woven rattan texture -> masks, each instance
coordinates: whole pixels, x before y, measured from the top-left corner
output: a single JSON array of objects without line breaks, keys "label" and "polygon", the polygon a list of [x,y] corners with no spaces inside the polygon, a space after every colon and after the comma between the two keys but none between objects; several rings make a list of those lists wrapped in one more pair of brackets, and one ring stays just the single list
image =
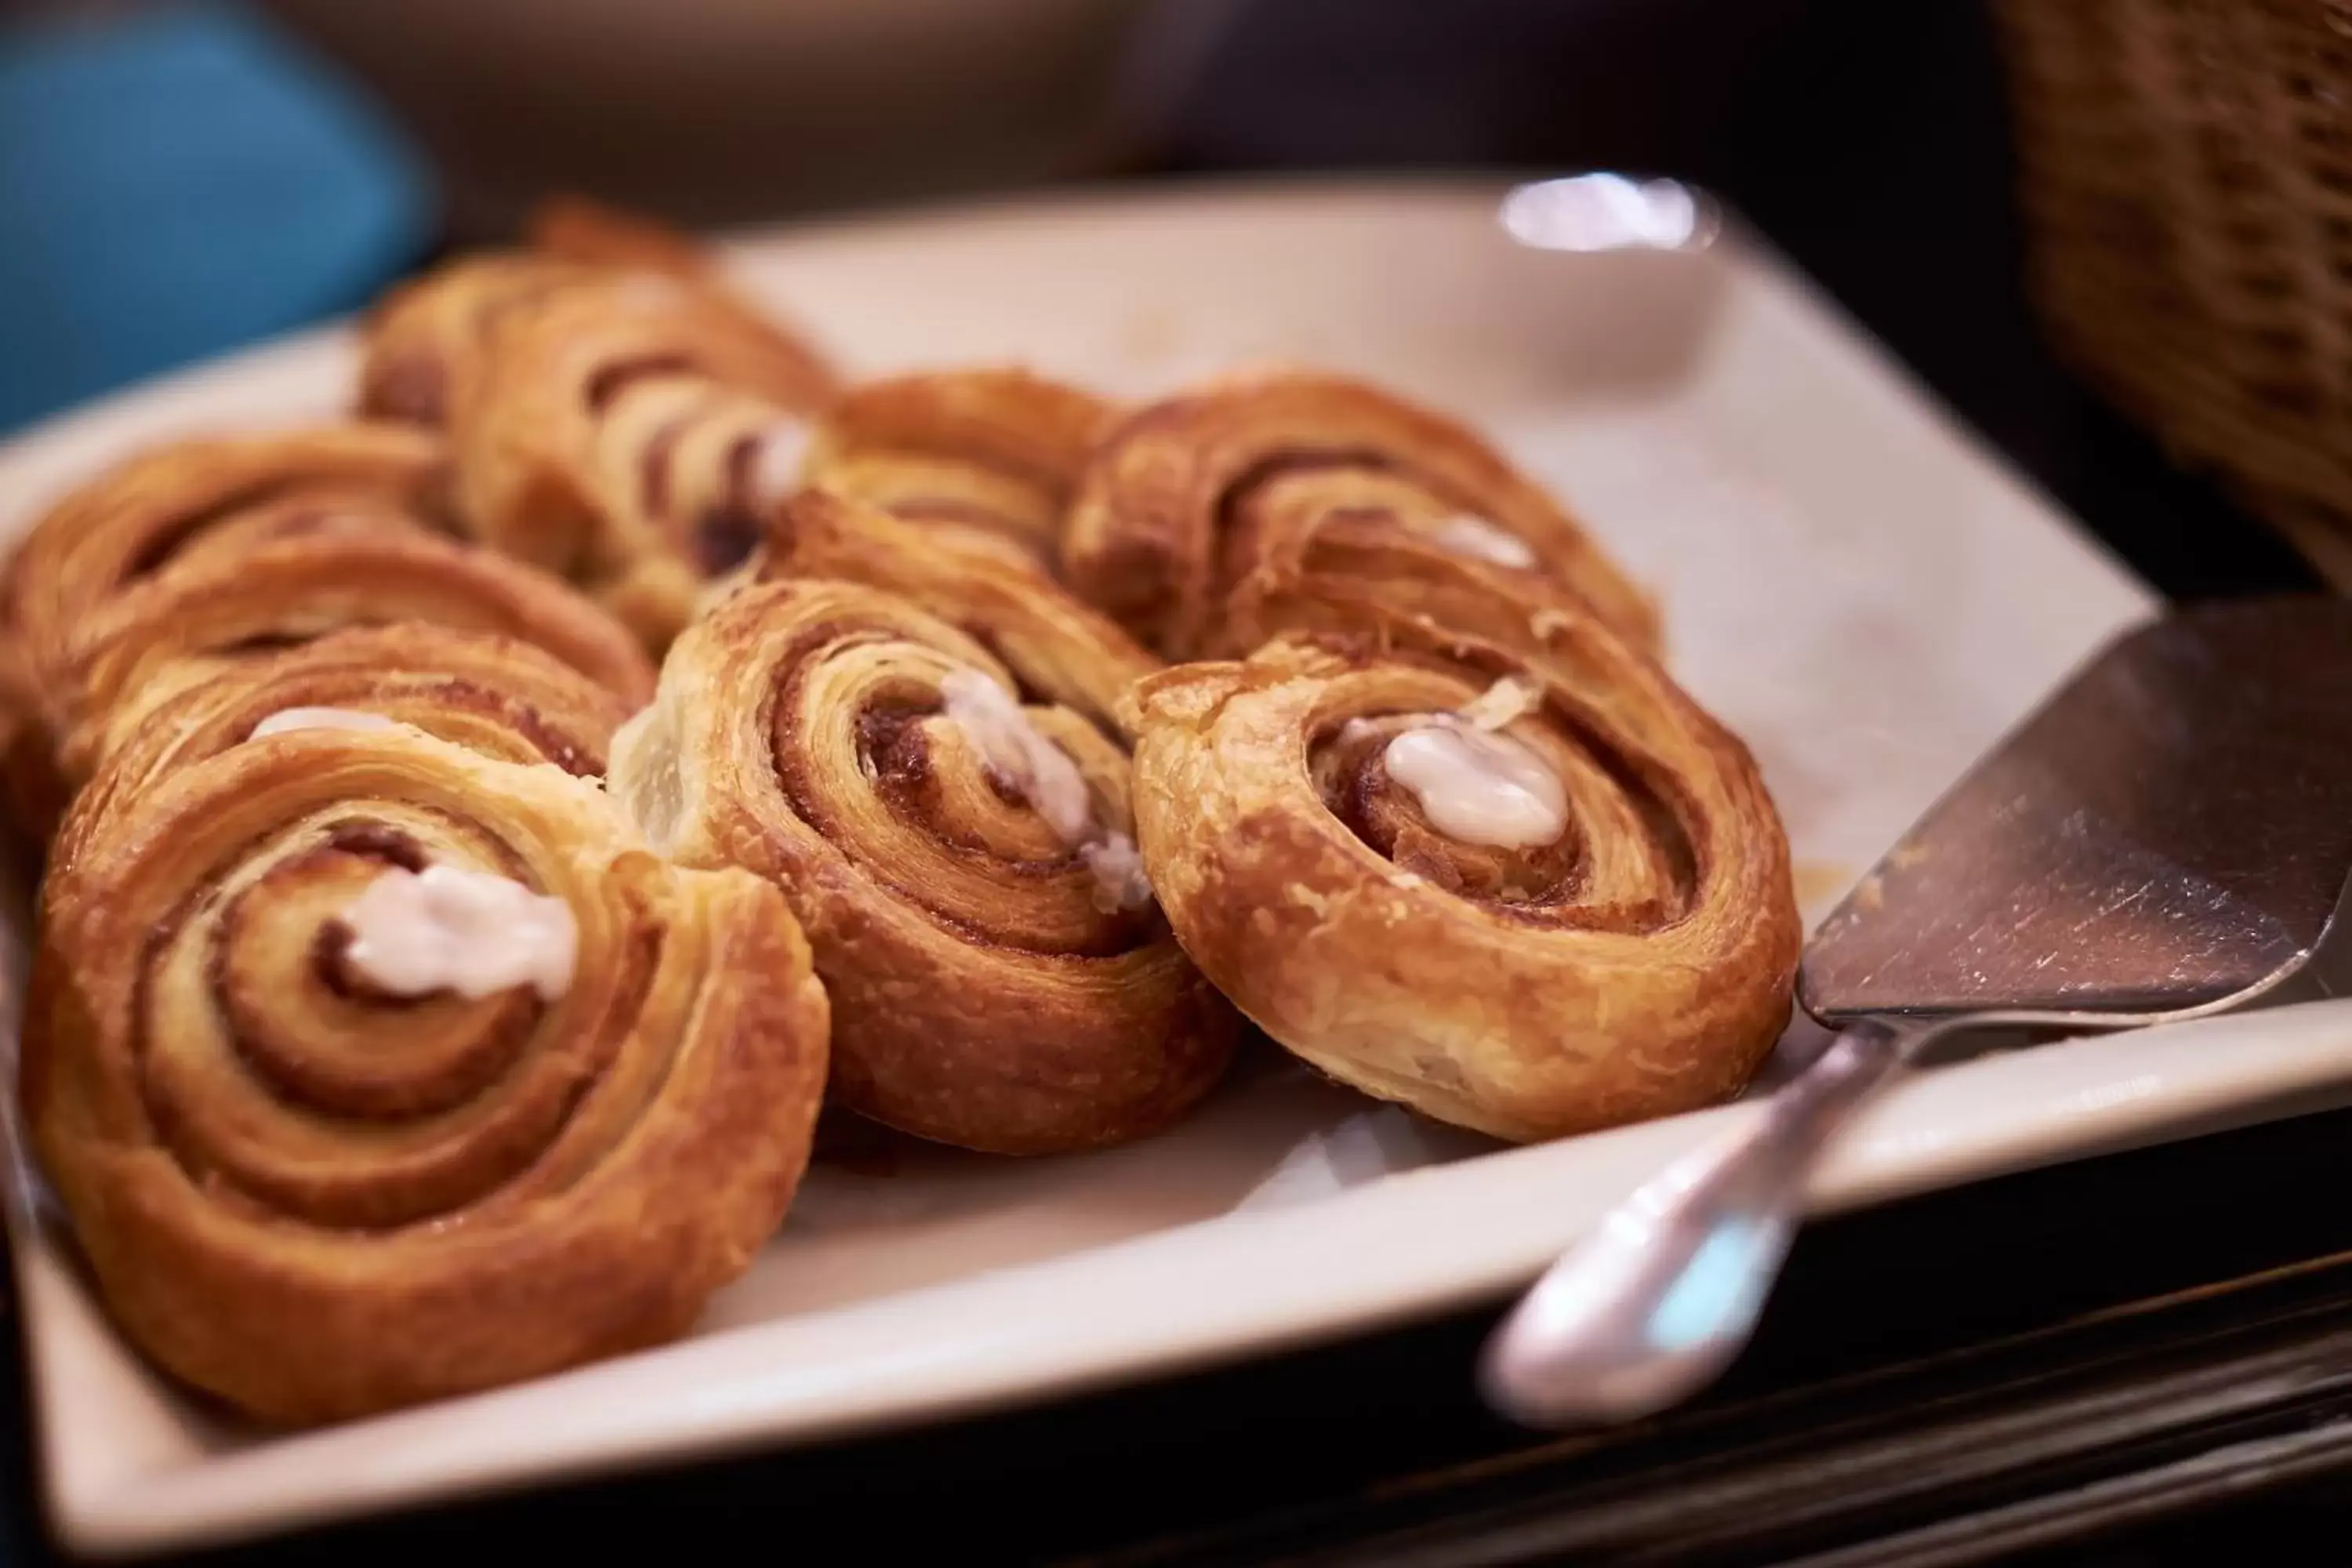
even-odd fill
[{"label": "woven rattan texture", "polygon": [[2352,584],[2352,0],[1999,0],[2010,61],[2034,291],[2057,348],[2127,411],[2157,431],[2181,458],[2221,472],[2251,506],[2286,531],[2337,584]]}]

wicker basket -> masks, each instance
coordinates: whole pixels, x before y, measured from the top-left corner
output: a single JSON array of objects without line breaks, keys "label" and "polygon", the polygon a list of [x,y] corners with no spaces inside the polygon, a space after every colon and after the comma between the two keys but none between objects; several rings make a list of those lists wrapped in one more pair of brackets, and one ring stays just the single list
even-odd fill
[{"label": "wicker basket", "polygon": [[2157,430],[2182,458],[2220,471],[2252,508],[2285,531],[2334,582],[2352,586],[2352,0],[1999,0],[2011,65],[2035,295],[2057,346],[2125,409]]}]

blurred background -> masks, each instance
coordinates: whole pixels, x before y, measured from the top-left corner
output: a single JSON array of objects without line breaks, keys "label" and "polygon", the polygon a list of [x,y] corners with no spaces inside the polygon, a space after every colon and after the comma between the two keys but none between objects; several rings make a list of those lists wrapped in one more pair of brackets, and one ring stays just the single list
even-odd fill
[{"label": "blurred background", "polygon": [[910,201],[991,199],[1048,186],[1224,175],[1491,168],[1548,173],[1602,167],[1676,174],[1714,186],[1995,442],[2167,588],[2209,592],[2264,584],[2301,570],[2283,545],[2211,558],[2214,530],[2245,533],[2245,489],[2187,482],[2146,426],[2171,427],[2088,354],[2068,357],[2141,416],[2127,423],[2056,360],[2029,301],[2017,125],[2002,45],[2069,69],[2141,36],[2135,13],[2231,30],[2229,0],[2008,0],[2009,32],[1986,0],[178,0],[152,4],[0,0],[0,433],[154,372],[358,307],[390,280],[453,247],[499,240],[546,191],[585,193],[700,227],[852,214]]}]

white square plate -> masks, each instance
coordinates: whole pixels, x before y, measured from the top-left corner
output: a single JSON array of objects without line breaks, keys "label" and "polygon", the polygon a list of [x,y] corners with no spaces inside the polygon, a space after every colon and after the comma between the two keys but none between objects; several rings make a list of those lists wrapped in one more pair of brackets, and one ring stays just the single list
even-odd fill
[{"label": "white square plate", "polygon": [[[2148,595],[1950,422],[1830,307],[1735,228],[1701,253],[1559,254],[1519,246],[1497,224],[1498,185],[1427,183],[1215,188],[1139,197],[1065,200],[790,231],[740,247],[744,279],[813,326],[854,372],[1006,358],[1136,395],[1244,360],[1280,356],[1363,373],[1470,416],[1564,495],[1665,601],[1674,665],[1700,698],[1754,745],[1789,826],[1808,917],[1817,918],[1940,790],[2083,656],[2152,608]],[[1261,1061],[1181,1129],[1142,1145],[1081,1158],[1019,1163],[922,1150],[884,1174],[820,1167],[782,1233],[684,1343],[520,1387],[310,1434],[267,1436],[226,1425],[170,1389],[112,1334],[58,1237],[33,1218],[20,1175],[10,1211],[53,1522],[70,1548],[113,1553],[193,1543],[488,1487],[938,1417],[1292,1344],[1462,1302],[1529,1277],[1609,1201],[1741,1107],[1513,1152],[1421,1125],[1296,1071]],[[2352,1097],[2352,1014],[2334,1005],[2052,1047],[1921,1075],[1876,1102],[1821,1174],[1814,1199],[1832,1207]],[[0,537],[14,536],[62,486],[129,449],[175,432],[323,415],[348,396],[351,343],[328,331],[246,354],[54,422],[0,450]]]}]

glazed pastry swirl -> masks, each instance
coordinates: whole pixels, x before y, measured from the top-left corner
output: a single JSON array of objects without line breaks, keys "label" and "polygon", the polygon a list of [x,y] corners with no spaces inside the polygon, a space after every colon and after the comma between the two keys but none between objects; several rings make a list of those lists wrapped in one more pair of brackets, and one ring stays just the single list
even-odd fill
[{"label": "glazed pastry swirl", "polygon": [[[825,1010],[800,932],[774,890],[752,876],[677,870],[653,858],[594,785],[551,768],[499,763],[415,732],[306,729],[247,742],[172,772],[123,807],[47,885],[21,1089],[35,1138],[117,1320],[168,1369],[248,1411],[289,1423],[342,1417],[510,1381],[652,1342],[683,1330],[709,1291],[738,1273],[780,1218],[805,1162],[824,1072]],[[389,994],[360,965],[346,912],[377,879],[429,866],[502,878],[562,901],[576,930],[576,961],[559,995],[522,986],[469,1000],[451,991]]]},{"label": "glazed pastry swirl", "polygon": [[35,525],[7,567],[5,582],[5,616],[37,689],[54,689],[68,676],[89,618],[123,593],[176,560],[231,553],[265,541],[327,531],[379,533],[442,528],[449,471],[441,442],[398,426],[353,423],[268,435],[188,440],[144,453],[98,476],[51,508]]},{"label": "glazed pastry swirl", "polygon": [[1260,638],[1251,603],[1261,570],[1282,571],[1312,539],[1333,533],[1381,539],[1438,562],[1466,562],[1495,580],[1546,578],[1571,592],[1637,647],[1655,644],[1655,611],[1557,503],[1463,426],[1364,384],[1328,375],[1287,372],[1234,378],[1140,409],[1108,435],[1092,459],[1065,527],[1062,570],[1073,589],[1171,659],[1247,652]]},{"label": "glazed pastry swirl", "polygon": [[728,316],[661,297],[647,300],[612,289],[562,290],[503,317],[457,419],[457,489],[467,523],[489,544],[576,581],[658,651],[688,620],[705,580],[738,567],[760,539],[761,510],[794,487],[809,436],[808,418],[830,389],[817,381],[793,389],[761,385],[756,357]]},{"label": "glazed pastry swirl", "polygon": [[373,312],[363,338],[359,408],[364,416],[438,428],[447,425],[479,370],[488,342],[501,320],[562,291],[620,292],[641,307],[664,302],[726,322],[736,342],[730,358],[745,383],[791,405],[829,391],[833,377],[819,355],[790,328],[731,293],[699,246],[657,225],[572,200],[551,202],[534,220],[530,249],[463,257],[391,293]]},{"label": "glazed pastry swirl", "polygon": [[1160,666],[1114,623],[1055,586],[1036,562],[1024,555],[1008,555],[977,535],[949,533],[814,489],[793,498],[772,512],[765,542],[751,575],[759,580],[826,578],[862,584],[885,591],[954,626],[1016,669],[1027,691],[1076,710],[1102,729],[1117,731],[1118,700],[1129,684]]},{"label": "glazed pastry swirl", "polygon": [[[1728,1096],[1744,1083],[1786,1023],[1801,935],[1784,834],[1748,754],[1658,669],[1587,614],[1556,608],[1511,650],[1360,605],[1357,636],[1284,637],[1243,662],[1192,664],[1148,679],[1131,693],[1137,825],[1149,874],[1184,947],[1227,995],[1279,1042],[1331,1076],[1441,1119],[1512,1140],[1537,1140],[1689,1109]],[[1566,832],[1513,847],[1510,831],[1474,843],[1439,828],[1426,800],[1391,773],[1400,732],[1471,725],[1465,710],[1514,747],[1506,775],[1531,754],[1565,802]],[[1525,606],[1496,603],[1487,616],[1504,620]]]},{"label": "glazed pastry swirl", "polygon": [[439,442],[396,427],[353,425],[277,436],[184,443],[134,460],[103,475],[52,510],[27,540],[5,578],[11,682],[24,697],[5,752],[12,805],[29,838],[46,841],[72,789],[83,783],[127,716],[210,673],[345,627],[408,622],[497,633],[531,643],[631,706],[650,697],[654,671],[630,633],[558,579],[438,531],[446,466]]},{"label": "glazed pastry swirl", "polygon": [[649,697],[653,672],[640,647],[620,625],[559,580],[480,547],[413,531],[378,534],[347,531],[276,539],[236,553],[181,561],[113,599],[86,625],[62,700],[61,767],[68,780],[87,777],[118,711],[159,680],[172,690],[208,671],[345,627],[410,623],[500,634],[533,644],[629,704]]},{"label": "glazed pastry swirl", "polygon": [[579,778],[601,779],[612,734],[634,710],[635,702],[535,647],[498,634],[408,622],[335,633],[301,647],[242,660],[189,662],[174,668],[173,679],[148,682],[106,725],[94,775],[76,798],[53,846],[59,861],[73,861],[106,822],[168,774],[246,742],[258,725],[290,715],[373,715],[407,725],[488,757],[520,763],[551,763]]},{"label": "glazed pastry swirl", "polygon": [[902,598],[845,581],[799,580],[749,584],[711,608],[672,648],[655,706],[615,737],[611,786],[657,847],[687,865],[740,864],[779,882],[806,925],[835,1009],[835,1095],[851,1108],[919,1135],[997,1152],[1039,1152],[1116,1142],[1163,1127],[1201,1097],[1223,1069],[1234,1035],[1231,1013],[1181,953],[1149,900],[1134,903],[1114,875],[1117,836],[1128,831],[1127,758],[1118,744],[1069,707],[1033,705],[1016,711],[1076,772],[1062,776],[1081,798],[1033,798],[1047,780],[1020,781],[993,763],[991,730],[969,728],[948,710],[976,680],[1004,707],[1030,689],[1023,668],[985,646]]},{"label": "glazed pastry swirl", "polygon": [[520,251],[462,257],[387,294],[370,313],[363,334],[357,411],[365,418],[408,423],[432,429],[446,428],[463,385],[478,369],[483,342],[499,315],[560,289],[604,279],[606,268]]},{"label": "glazed pastry swirl", "polygon": [[866,384],[846,393],[819,422],[804,476],[807,484],[918,521],[1006,542],[1021,553],[1050,565],[1057,560],[1063,518],[1094,443],[1114,416],[1111,406],[1087,392],[1017,369],[985,368],[913,374]]}]

